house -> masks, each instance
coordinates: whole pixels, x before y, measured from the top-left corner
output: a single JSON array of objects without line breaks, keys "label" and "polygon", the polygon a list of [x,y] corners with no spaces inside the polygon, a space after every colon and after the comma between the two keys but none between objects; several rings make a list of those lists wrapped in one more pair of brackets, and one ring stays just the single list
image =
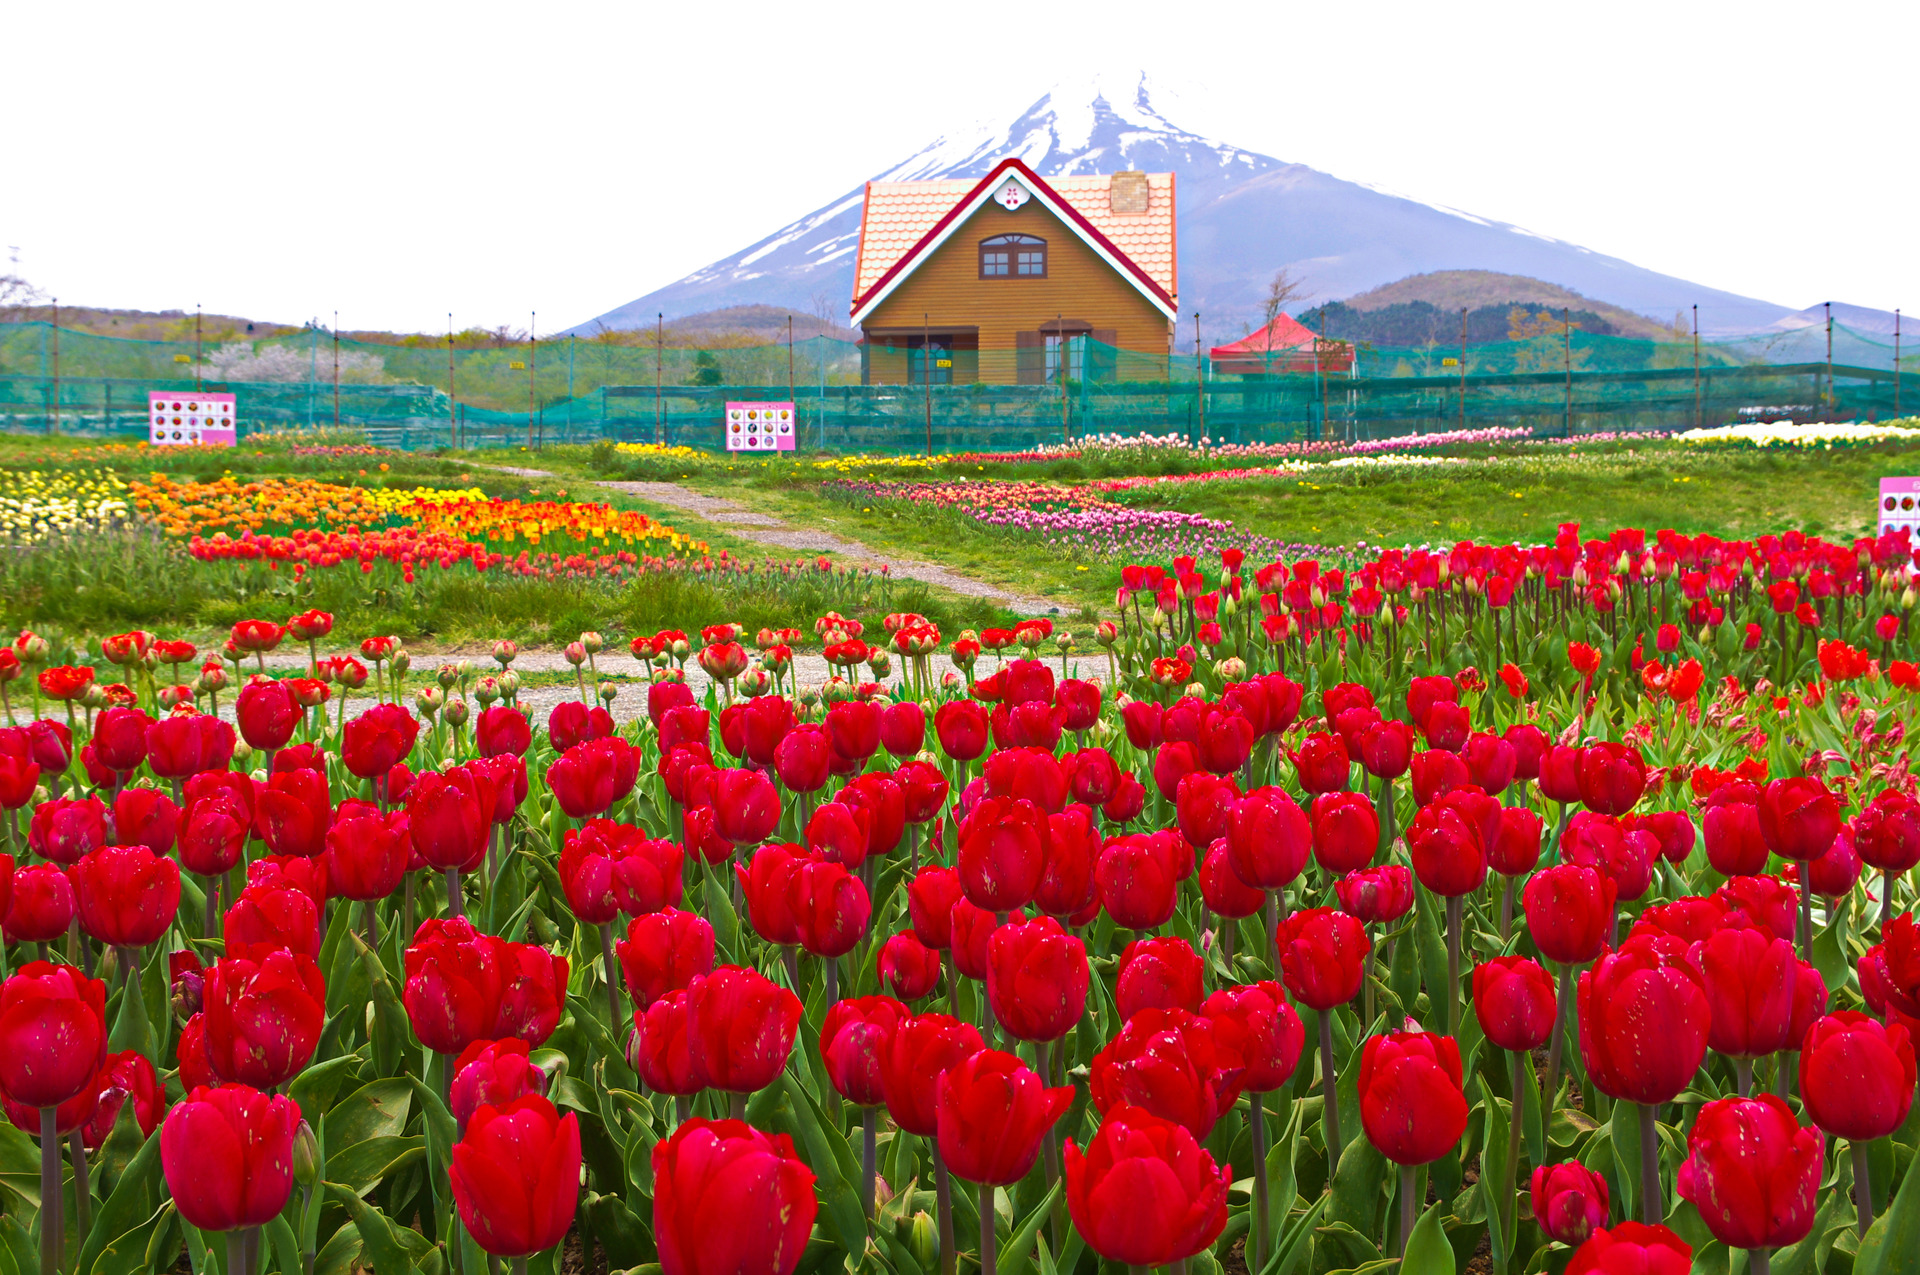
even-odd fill
[{"label": "house", "polygon": [[1230,344],[1212,347],[1209,351],[1212,374],[1234,374],[1246,376],[1311,375],[1317,370],[1324,376],[1351,377],[1354,373],[1354,346],[1351,342],[1323,339],[1283,312],[1260,329]]},{"label": "house", "polygon": [[1007,158],[982,179],[868,183],[850,316],[863,335],[864,384],[1044,384],[1083,380],[1165,380],[1174,323],[1178,317],[1173,174],[1131,172],[1041,178],[1017,158]]}]

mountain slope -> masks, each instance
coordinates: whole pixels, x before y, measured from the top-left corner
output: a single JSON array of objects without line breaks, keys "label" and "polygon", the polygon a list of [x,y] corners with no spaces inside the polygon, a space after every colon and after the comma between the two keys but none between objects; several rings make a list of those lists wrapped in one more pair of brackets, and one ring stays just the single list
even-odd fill
[{"label": "mountain slope", "polygon": [[[1701,305],[1703,330],[1746,331],[1767,327],[1793,313],[1788,307],[1704,287],[1501,222],[1422,202],[1253,152],[1182,129],[1158,113],[1144,79],[1119,87],[1097,82],[1058,86],[1005,128],[981,127],[940,139],[874,180],[980,177],[1006,155],[1018,155],[1043,176],[1130,168],[1175,172],[1180,221],[1181,347],[1191,342],[1193,315],[1200,314],[1205,339],[1235,336],[1258,319],[1260,299],[1276,269],[1287,267],[1317,301],[1346,297],[1413,275],[1437,271],[1483,270],[1541,279],[1661,322],[1693,304]],[[853,259],[860,228],[863,185],[746,249],[583,324],[631,327],[692,312],[745,304],[771,304],[842,321],[851,293]]]}]

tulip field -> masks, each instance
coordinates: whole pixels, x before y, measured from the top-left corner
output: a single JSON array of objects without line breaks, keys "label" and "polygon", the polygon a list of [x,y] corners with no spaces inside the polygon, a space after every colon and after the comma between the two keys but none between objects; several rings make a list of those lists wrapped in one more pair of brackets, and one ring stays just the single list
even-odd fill
[{"label": "tulip field", "polygon": [[[1920,799],[1914,778],[1919,544],[1854,528],[1791,483],[1716,524],[1677,497],[1680,476],[1761,490],[1781,440],[1744,436],[1596,443],[1598,460],[1507,437],[1181,454],[1124,441],[934,463],[802,457],[757,468],[664,448],[540,459],[560,473],[506,478],[476,457],[410,458],[348,443],[217,460],[85,447],[0,471],[1,618],[0,855],[0,1275],[843,1275],[1453,1275],[1882,1275],[1919,1270]],[[1057,613],[1024,617],[822,556],[768,558],[726,530],[590,489],[596,464],[858,519],[863,537],[927,527],[1063,573]],[[1318,541],[1250,511],[1317,497],[1422,501],[1429,485],[1662,465],[1672,520],[1389,543],[1328,519]],[[1913,463],[1883,431],[1787,461],[1834,484]],[[536,709],[530,651],[558,645],[566,667]],[[442,608],[470,634],[465,653],[435,649]],[[183,601],[138,592],[151,570],[175,571]]]}]

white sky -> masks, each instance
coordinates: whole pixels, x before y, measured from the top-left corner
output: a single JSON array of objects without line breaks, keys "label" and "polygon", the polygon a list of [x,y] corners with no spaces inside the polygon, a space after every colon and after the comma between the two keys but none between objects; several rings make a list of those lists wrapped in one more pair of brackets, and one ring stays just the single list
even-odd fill
[{"label": "white sky", "polygon": [[1912,159],[1919,4],[1399,3],[1029,4],[960,10],[932,4],[465,4],[383,3],[80,5],[19,0],[0,15],[7,125],[0,169],[0,250],[18,245],[21,272],[68,303],[218,311],[292,323],[338,311],[342,327],[420,329],[512,323],[556,332],[748,244],[948,131],[980,117],[1005,122],[1059,79],[1139,67],[1180,98],[1155,102],[1176,124],[1254,150],[1562,237],[1656,270],[1797,307],[1828,300],[1920,309],[1920,168]]}]

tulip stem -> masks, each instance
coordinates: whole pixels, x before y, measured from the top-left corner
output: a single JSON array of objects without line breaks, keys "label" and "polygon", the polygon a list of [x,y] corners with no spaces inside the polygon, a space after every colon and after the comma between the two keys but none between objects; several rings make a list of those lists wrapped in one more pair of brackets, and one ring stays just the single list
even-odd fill
[{"label": "tulip stem", "polygon": [[612,942],[610,923],[601,923],[597,928],[599,936],[610,1014],[610,1032],[624,1053],[625,1043],[622,1039],[621,1027],[622,1023],[621,1006]]},{"label": "tulip stem", "polygon": [[1764,1248],[1748,1249],[1748,1259],[1747,1270],[1750,1275],[1770,1275],[1770,1251]]},{"label": "tulip stem", "polygon": [[41,1107],[41,1275],[57,1275],[61,1263],[64,1232],[61,1216],[62,1209],[59,1138],[57,1131],[57,1107]]},{"label": "tulip stem", "polygon": [[939,1233],[941,1275],[956,1275],[957,1258],[950,1176],[936,1140],[932,1140],[931,1147],[935,1178]]},{"label": "tulip stem", "polygon": [[450,913],[456,918],[464,918],[463,895],[458,866],[445,869],[445,880]]},{"label": "tulip stem", "polygon": [[1894,873],[1890,870],[1882,870],[1882,892],[1880,926],[1881,935],[1884,942],[1886,928],[1894,914],[1893,894],[1894,888]]},{"label": "tulip stem", "polygon": [[[1057,1120],[1046,1132],[1043,1152],[1045,1180],[1050,1192],[1062,1175],[1060,1134]],[[1056,1064],[1063,1061],[1064,1037],[1058,1044],[1052,1045],[1044,1040],[1035,1042],[1036,1063],[1043,1083],[1048,1086],[1055,1085],[1054,1073]],[[1050,1232],[1055,1250],[1065,1242],[1066,1219],[1064,1215],[1065,1200],[1063,1195],[1056,1203],[1050,1223]]]},{"label": "tulip stem", "polygon": [[1447,898],[1445,906],[1447,933],[1448,985],[1446,1003],[1447,1035],[1457,1037],[1459,1022],[1461,931],[1463,923],[1463,900],[1459,895]]},{"label": "tulip stem", "polygon": [[1249,1124],[1254,1172],[1254,1210],[1255,1220],[1254,1243],[1254,1261],[1250,1269],[1257,1274],[1265,1269],[1270,1228],[1263,1103],[1263,1095],[1257,1091],[1248,1094],[1250,1106]]},{"label": "tulip stem", "polygon": [[871,1105],[862,1107],[862,1202],[869,1221],[875,1216],[876,1204],[876,1162],[877,1108]]},{"label": "tulip stem", "polygon": [[512,1268],[512,1275],[527,1275],[528,1267],[528,1258],[523,1256],[513,1259]]},{"label": "tulip stem", "polygon": [[1732,1060],[1740,1096],[1744,1098],[1750,1096],[1752,1091],[1752,1059],[1736,1056]]},{"label": "tulip stem", "polygon": [[228,1252],[227,1275],[249,1275],[247,1259],[246,1228],[235,1227],[227,1232],[227,1246]]},{"label": "tulip stem", "polygon": [[822,957],[825,972],[826,998],[829,1007],[839,1000],[838,983],[838,960],[834,957]]},{"label": "tulip stem", "polygon": [[369,949],[377,950],[378,946],[377,931],[376,902],[370,899],[363,902],[363,915],[365,924],[366,940]]},{"label": "tulip stem", "polygon": [[978,1184],[978,1212],[980,1224],[980,1275],[996,1275],[997,1269],[994,1197],[996,1188],[991,1184],[983,1182]]},{"label": "tulip stem", "polygon": [[91,1231],[91,1197],[88,1167],[85,1148],[80,1129],[75,1129],[69,1136],[69,1152],[74,1170],[74,1183],[76,1210],[79,1234],[84,1237]]},{"label": "tulip stem", "polygon": [[1813,939],[1812,904],[1812,891],[1810,879],[1810,863],[1803,859],[1799,864],[1800,919],[1800,937],[1802,949],[1802,959],[1811,964],[1813,957],[1811,948]]},{"label": "tulip stem", "polygon": [[1516,889],[1516,878],[1509,876],[1504,878],[1500,930],[1500,937],[1503,948],[1510,941]]},{"label": "tulip stem", "polygon": [[1319,1011],[1319,1023],[1323,1078],[1323,1134],[1329,1165],[1329,1181],[1333,1181],[1344,1145],[1340,1136],[1336,1071],[1333,1051],[1332,1008]]},{"label": "tulip stem", "polygon": [[1504,1214],[1496,1220],[1502,1226],[1506,1252],[1511,1253],[1517,1237],[1518,1196],[1514,1184],[1519,1180],[1518,1167],[1524,1132],[1524,1092],[1526,1084],[1526,1055],[1516,1050],[1511,1055],[1511,1086],[1512,1096],[1505,1176],[1501,1184],[1505,1206]]},{"label": "tulip stem", "polygon": [[1415,1223],[1416,1213],[1416,1202],[1414,1198],[1417,1182],[1417,1168],[1412,1165],[1400,1165],[1399,1170],[1399,1225],[1394,1244],[1394,1257],[1403,1260],[1409,1235]]},{"label": "tulip stem", "polygon": [[1543,1128],[1550,1128],[1558,1091],[1560,1070],[1564,1051],[1568,1018],[1574,993],[1573,966],[1564,964],[1560,969],[1555,1021],[1549,1048],[1548,1066],[1542,1098]]},{"label": "tulip stem", "polygon": [[1640,1183],[1642,1220],[1649,1225],[1658,1225],[1664,1221],[1664,1192],[1661,1186],[1656,1108],[1650,1104],[1640,1104],[1638,1108],[1640,1139],[1641,1179]]},{"label": "tulip stem", "polygon": [[1851,1141],[1850,1148],[1854,1182],[1854,1197],[1857,1213],[1857,1234],[1863,1238],[1874,1221],[1874,1215],[1868,1141],[1855,1139]]},{"label": "tulip stem", "polygon": [[691,1103],[689,1095],[679,1094],[673,1097],[676,1125],[687,1121],[691,1115]]}]

